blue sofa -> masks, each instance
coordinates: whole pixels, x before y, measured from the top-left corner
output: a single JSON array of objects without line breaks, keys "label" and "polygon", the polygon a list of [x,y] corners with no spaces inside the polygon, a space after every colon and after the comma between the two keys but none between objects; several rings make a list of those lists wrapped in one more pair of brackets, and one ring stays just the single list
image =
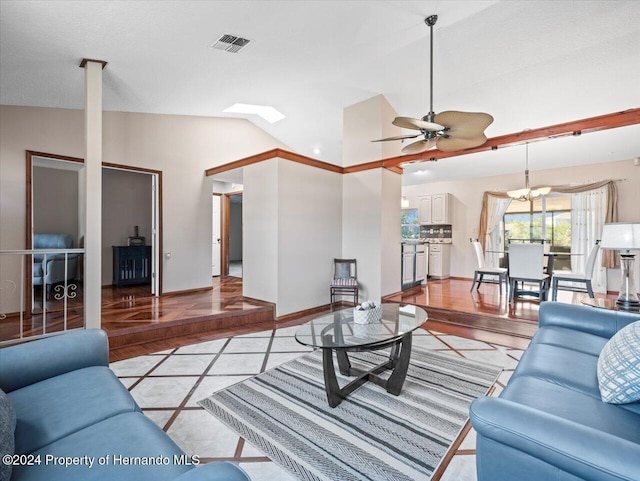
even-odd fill
[{"label": "blue sofa", "polygon": [[[168,480],[183,481],[249,481],[248,475],[234,464],[227,462],[210,463],[197,466],[188,463],[191,459],[153,422],[143,414],[128,391],[108,367],[108,343],[106,333],[100,330],[79,330],[57,336],[0,349],[0,388],[6,395],[0,392],[0,453],[5,454],[13,443],[16,454],[32,455],[31,462],[39,458],[39,464],[28,466],[13,466],[10,481],[91,481],[95,480],[114,481]],[[14,439],[2,439],[2,434],[13,427],[15,421]],[[155,460],[153,465],[123,465],[128,459],[138,463]],[[78,461],[82,465],[68,466],[60,465],[68,459]],[[7,465],[3,466],[0,457],[0,479],[7,475]],[[7,405],[15,412],[7,417]]]},{"label": "blue sofa", "polygon": [[621,328],[640,319],[640,314],[619,312],[589,307],[547,302],[541,305],[539,313],[539,328],[504,391],[496,398],[487,397],[475,399],[470,408],[471,423],[477,432],[477,467],[478,481],[602,481],[640,481],[640,403],[618,405],[602,403],[597,378],[598,355],[608,340]]},{"label": "blue sofa", "polygon": [[[78,254],[67,254],[66,279],[65,278],[65,254],[47,254],[45,263],[45,254],[33,254],[33,285],[46,285],[48,290],[51,285],[75,279],[77,275],[78,263]],[[56,249],[69,249],[73,248],[73,239],[71,235],[65,234],[35,234],[33,237],[33,249],[40,249],[49,250]]]}]

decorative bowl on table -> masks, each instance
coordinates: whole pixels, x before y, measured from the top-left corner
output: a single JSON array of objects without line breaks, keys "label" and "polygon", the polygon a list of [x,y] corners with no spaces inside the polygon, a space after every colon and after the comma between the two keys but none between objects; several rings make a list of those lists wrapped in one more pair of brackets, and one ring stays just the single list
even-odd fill
[{"label": "decorative bowl on table", "polygon": [[353,317],[354,323],[359,324],[368,324],[373,323],[380,322],[382,318],[382,306],[380,303],[376,303],[372,301],[367,301],[353,308]]}]

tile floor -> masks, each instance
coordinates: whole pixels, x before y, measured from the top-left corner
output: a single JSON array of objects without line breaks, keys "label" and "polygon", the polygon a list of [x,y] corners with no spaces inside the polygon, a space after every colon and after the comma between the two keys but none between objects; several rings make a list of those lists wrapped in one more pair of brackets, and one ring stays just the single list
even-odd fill
[{"label": "tile floor", "polygon": [[[294,326],[204,342],[112,363],[111,367],[147,415],[170,435],[173,440],[188,454],[200,456],[201,461],[230,460],[237,463],[247,471],[254,481],[293,481],[292,477],[195,403],[216,391],[304,354],[310,350],[295,341],[294,335],[299,326]],[[414,335],[414,345],[472,359],[503,365],[505,369],[497,381],[493,395],[497,395],[507,383],[523,351],[492,344],[420,329]],[[471,429],[455,453],[440,481],[475,481],[475,432]]]}]

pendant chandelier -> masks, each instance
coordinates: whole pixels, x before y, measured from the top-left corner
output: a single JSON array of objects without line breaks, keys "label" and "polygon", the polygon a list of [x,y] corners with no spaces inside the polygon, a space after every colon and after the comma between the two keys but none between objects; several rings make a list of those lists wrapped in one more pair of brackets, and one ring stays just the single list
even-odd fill
[{"label": "pendant chandelier", "polygon": [[515,200],[522,201],[531,201],[539,196],[543,196],[547,194],[551,191],[551,187],[542,187],[535,189],[531,189],[529,185],[529,178],[528,157],[529,155],[528,142],[525,144],[526,148],[526,156],[525,179],[525,188],[516,190],[509,191],[507,192],[508,196]]}]

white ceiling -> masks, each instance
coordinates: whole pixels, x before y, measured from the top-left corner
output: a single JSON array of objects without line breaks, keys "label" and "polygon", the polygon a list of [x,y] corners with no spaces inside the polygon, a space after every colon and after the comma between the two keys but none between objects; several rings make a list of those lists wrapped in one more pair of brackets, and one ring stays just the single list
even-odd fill
[{"label": "white ceiling", "polygon": [[[490,112],[496,120],[486,131],[488,137],[640,107],[640,1],[148,1],[2,1],[0,5],[0,104],[83,108],[83,70],[77,66],[83,57],[109,61],[104,73],[104,106],[105,110],[229,117],[223,110],[235,103],[272,105],[287,117],[273,126],[256,116],[249,119],[298,153],[341,165],[342,114],[344,107],[382,93],[401,115],[420,117],[428,112],[428,31],[423,19],[430,14],[440,15],[434,34],[434,109]],[[627,159],[640,156],[640,126],[636,126],[533,144],[530,148],[530,170],[554,166]],[[404,177],[404,184],[523,171],[524,151],[523,146],[411,166]],[[242,53],[232,54],[208,48],[222,33],[231,33],[254,40]],[[427,170],[429,175],[411,175],[417,169]]]}]

